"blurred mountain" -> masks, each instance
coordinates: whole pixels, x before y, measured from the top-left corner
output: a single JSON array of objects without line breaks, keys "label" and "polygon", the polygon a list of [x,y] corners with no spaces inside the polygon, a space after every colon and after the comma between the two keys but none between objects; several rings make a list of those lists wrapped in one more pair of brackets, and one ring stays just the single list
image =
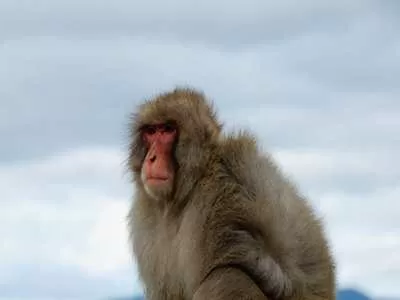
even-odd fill
[{"label": "blurred mountain", "polygon": [[342,289],[337,292],[337,300],[370,300],[372,299],[361,292],[355,289]]},{"label": "blurred mountain", "polygon": [[131,297],[124,297],[112,298],[107,299],[109,300],[144,300],[144,297],[142,296],[135,296]]}]

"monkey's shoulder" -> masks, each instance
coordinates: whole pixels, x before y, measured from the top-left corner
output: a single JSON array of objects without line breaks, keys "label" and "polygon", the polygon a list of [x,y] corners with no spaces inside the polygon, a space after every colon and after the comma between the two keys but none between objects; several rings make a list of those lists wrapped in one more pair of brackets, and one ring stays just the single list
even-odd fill
[{"label": "monkey's shoulder", "polygon": [[251,133],[244,131],[227,135],[220,139],[219,150],[218,154],[220,163],[224,166],[224,171],[232,175],[237,182],[250,189],[255,189],[266,184],[269,178],[277,178],[281,176],[278,169],[270,156],[259,148],[256,138]]},{"label": "monkey's shoulder", "polygon": [[257,201],[257,207],[264,206],[274,210],[276,214],[298,214],[303,211],[308,215],[310,208],[304,197],[302,197],[295,184],[283,173],[274,159],[269,153],[262,150],[258,145],[255,137],[251,134],[247,132],[239,132],[239,133],[228,135],[220,140],[219,154],[220,170],[223,176],[219,176],[222,180],[230,182],[231,190],[238,192],[245,198],[250,198]]},{"label": "monkey's shoulder", "polygon": [[219,148],[221,152],[227,156],[227,158],[237,158],[244,157],[249,155],[254,154],[258,151],[257,141],[254,135],[247,131],[241,131],[234,133],[233,132],[222,136],[219,141]]},{"label": "monkey's shoulder", "polygon": [[251,166],[248,164],[255,159],[258,155],[257,141],[254,136],[247,132],[242,131],[237,133],[232,133],[228,135],[223,136],[219,141],[218,154],[221,162],[227,167],[235,172],[235,174],[240,173]]}]

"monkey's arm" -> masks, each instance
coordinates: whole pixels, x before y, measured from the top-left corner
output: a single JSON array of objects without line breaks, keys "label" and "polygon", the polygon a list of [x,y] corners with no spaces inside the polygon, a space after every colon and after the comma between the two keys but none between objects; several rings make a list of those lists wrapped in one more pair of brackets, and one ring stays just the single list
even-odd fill
[{"label": "monkey's arm", "polygon": [[214,269],[205,279],[195,293],[192,300],[206,300],[243,299],[266,300],[266,297],[259,288],[245,273],[238,269],[233,267],[222,268]]},{"label": "monkey's arm", "polygon": [[200,248],[203,252],[201,256],[205,258],[201,284],[199,293],[203,295],[208,291],[214,295],[227,295],[226,298],[219,296],[215,299],[236,299],[231,297],[231,293],[241,295],[251,294],[255,292],[258,296],[253,299],[279,298],[292,292],[292,283],[280,264],[274,259],[274,255],[265,246],[268,242],[257,221],[251,205],[242,206],[243,201],[233,201],[221,203],[219,207],[213,210],[206,223],[206,235]]}]

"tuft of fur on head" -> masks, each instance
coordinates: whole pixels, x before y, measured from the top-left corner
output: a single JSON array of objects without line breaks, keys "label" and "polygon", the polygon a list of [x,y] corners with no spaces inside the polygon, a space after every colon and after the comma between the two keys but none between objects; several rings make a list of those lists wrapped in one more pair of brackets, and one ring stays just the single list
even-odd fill
[{"label": "tuft of fur on head", "polygon": [[[140,135],[140,129],[145,125],[158,123],[171,122],[175,123],[178,128],[178,140],[174,148],[175,157],[173,158],[176,165],[176,175],[175,186],[176,194],[183,198],[190,190],[196,178],[196,174],[202,174],[207,163],[206,161],[213,148],[218,141],[223,126],[217,120],[216,113],[213,108],[213,104],[206,98],[204,94],[194,89],[177,87],[174,90],[162,93],[150,99],[145,100],[137,109],[136,113],[133,113],[131,127],[131,139],[129,165],[135,176],[136,183],[140,183],[140,175],[142,163],[147,151]],[[194,178],[190,181],[184,180],[186,178]]]}]

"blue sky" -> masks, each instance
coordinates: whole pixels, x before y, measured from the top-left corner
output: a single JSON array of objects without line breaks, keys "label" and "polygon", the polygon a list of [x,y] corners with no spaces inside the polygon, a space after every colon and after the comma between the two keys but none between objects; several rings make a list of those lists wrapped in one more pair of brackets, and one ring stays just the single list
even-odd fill
[{"label": "blue sky", "polygon": [[333,1],[305,0],[299,4],[295,1],[202,1],[197,3],[182,0],[137,2],[125,0],[107,1],[28,0],[24,1],[2,0],[0,4],[0,180],[0,297],[100,298],[111,295],[122,295],[141,291],[134,263],[130,255],[125,220],[133,192],[123,166],[127,152],[128,116],[137,103],[154,94],[184,84],[201,89],[214,101],[227,130],[244,127],[256,133],[264,149],[271,151],[287,174],[291,176],[325,219],[327,230],[338,264],[339,285],[357,287],[373,296],[400,296],[398,285],[400,281],[400,141],[400,4],[396,1],[341,0]]}]

